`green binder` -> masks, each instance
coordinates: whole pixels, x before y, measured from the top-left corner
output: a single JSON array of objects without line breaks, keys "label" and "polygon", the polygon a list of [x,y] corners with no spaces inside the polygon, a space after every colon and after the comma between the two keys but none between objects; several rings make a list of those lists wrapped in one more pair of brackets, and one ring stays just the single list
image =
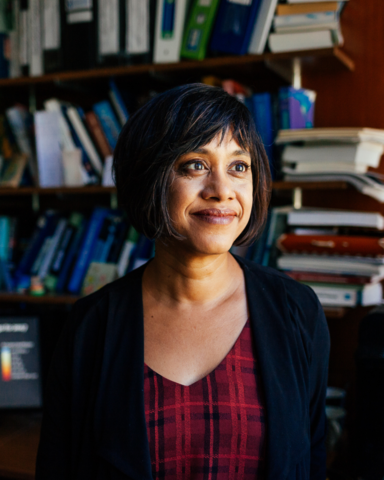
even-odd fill
[{"label": "green binder", "polygon": [[181,51],[181,57],[183,57],[197,60],[201,60],[205,58],[207,48],[220,0],[193,0],[193,4],[186,24]]}]

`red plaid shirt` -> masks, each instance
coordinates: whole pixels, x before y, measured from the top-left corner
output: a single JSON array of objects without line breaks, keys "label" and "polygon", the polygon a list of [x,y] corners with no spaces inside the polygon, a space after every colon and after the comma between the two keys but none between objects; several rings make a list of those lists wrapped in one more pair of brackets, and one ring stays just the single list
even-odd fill
[{"label": "red plaid shirt", "polygon": [[171,480],[228,480],[261,480],[264,476],[265,442],[265,405],[261,382],[254,352],[250,324],[248,320],[233,348],[217,368],[204,378],[189,386],[183,386],[159,375],[146,365],[144,367],[144,388],[145,410],[152,468],[153,478]]}]

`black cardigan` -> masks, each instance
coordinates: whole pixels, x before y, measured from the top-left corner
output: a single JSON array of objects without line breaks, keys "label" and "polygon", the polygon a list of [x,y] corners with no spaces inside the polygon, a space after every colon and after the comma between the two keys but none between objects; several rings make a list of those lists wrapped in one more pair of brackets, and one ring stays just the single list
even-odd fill
[{"label": "black cardigan", "polygon": [[[143,387],[144,343],[141,281],[145,265],[76,303],[56,349],[49,376],[42,430],[37,462],[36,480],[122,480],[126,479],[147,480],[152,478],[144,410]],[[244,272],[251,325],[266,398],[267,444],[267,480],[325,480],[325,398],[329,350],[329,335],[326,320],[317,298],[311,289],[274,270],[237,258]]]}]

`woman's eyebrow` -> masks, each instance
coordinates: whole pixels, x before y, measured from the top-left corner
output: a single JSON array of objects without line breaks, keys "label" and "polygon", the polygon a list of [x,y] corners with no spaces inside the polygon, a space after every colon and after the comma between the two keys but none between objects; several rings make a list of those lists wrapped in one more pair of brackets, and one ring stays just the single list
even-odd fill
[{"label": "woman's eyebrow", "polygon": [[[250,153],[245,150],[239,149],[234,151],[229,155],[233,156],[244,155],[250,157]],[[199,147],[190,152],[191,153],[193,154],[194,153],[209,154],[211,152],[203,147]]]},{"label": "woman's eyebrow", "polygon": [[249,157],[251,156],[249,152],[239,149],[241,150],[236,150],[231,153],[232,156],[244,155]]}]

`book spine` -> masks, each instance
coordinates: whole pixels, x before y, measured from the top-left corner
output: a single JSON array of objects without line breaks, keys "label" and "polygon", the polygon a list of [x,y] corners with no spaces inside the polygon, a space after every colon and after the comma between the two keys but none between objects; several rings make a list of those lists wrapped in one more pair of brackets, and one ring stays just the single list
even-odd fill
[{"label": "book spine", "polygon": [[306,235],[284,234],[277,239],[277,246],[283,253],[292,253],[296,252],[303,253],[316,253],[321,254],[325,253],[358,256],[384,256],[384,238],[366,237],[341,236],[333,235]]},{"label": "book spine", "polygon": [[78,258],[68,285],[68,290],[74,294],[78,294],[81,288],[82,282],[89,264],[92,259],[93,253],[97,239],[103,223],[103,221],[109,210],[97,208],[92,215]]},{"label": "book spine", "polygon": [[11,275],[9,270],[9,266],[8,262],[7,262],[1,258],[0,259],[0,287],[1,289],[3,283],[7,292],[13,292],[14,290],[14,283]]},{"label": "book spine", "polygon": [[60,270],[55,288],[56,292],[61,293],[64,291],[68,280],[71,274],[73,266],[77,257],[80,247],[88,226],[88,222],[83,218],[76,229],[67,254],[64,259]]},{"label": "book spine", "polygon": [[349,275],[336,275],[313,272],[291,271],[286,271],[285,274],[297,281],[305,283],[331,283],[343,285],[353,284],[354,285],[362,285],[371,283],[371,277],[367,276]]},{"label": "book spine", "polygon": [[82,144],[84,150],[86,151],[87,155],[91,162],[93,167],[97,174],[101,175],[103,167],[102,163],[97,151],[94,146],[92,141],[82,121],[81,116],[76,108],[72,107],[67,107],[67,115],[72,124],[73,127],[76,132],[79,139]]},{"label": "book spine", "polygon": [[40,0],[29,0],[29,33],[30,33],[28,42],[30,50],[30,76],[38,76],[43,74],[43,60],[42,37],[41,11],[40,6]]},{"label": "book spine", "polygon": [[111,106],[108,101],[104,101],[98,103],[93,106],[93,110],[99,120],[100,124],[109,144],[111,149],[114,151],[121,128],[115,116]]},{"label": "book spine", "polygon": [[283,129],[289,129],[291,128],[290,121],[289,98],[289,90],[286,88],[281,88],[279,91],[279,96],[280,124],[280,128]]},{"label": "book spine", "polygon": [[127,223],[124,221],[120,221],[117,226],[117,230],[113,244],[111,247],[107,260],[108,263],[113,263],[117,264],[123,247],[128,227]]},{"label": "book spine", "polygon": [[151,8],[150,4],[151,0],[123,0],[127,2],[125,11],[126,15],[125,42],[125,52],[129,55],[144,55],[149,53],[151,48],[151,34],[150,30],[151,22]]},{"label": "book spine", "polygon": [[110,99],[117,115],[119,119],[121,126],[125,125],[129,118],[129,114],[122,97],[117,87],[112,80],[110,83],[110,89],[109,93]]},{"label": "book spine", "polygon": [[5,260],[3,261],[7,260],[8,256],[9,236],[10,220],[8,217],[2,216],[0,218],[0,259]]},{"label": "book spine", "polygon": [[94,112],[90,111],[85,114],[85,120],[87,124],[89,130],[98,148],[104,159],[112,154],[113,152],[108,142],[97,118]]},{"label": "book spine", "polygon": [[44,279],[48,273],[54,257],[55,253],[56,252],[61,238],[65,230],[67,223],[67,219],[60,219],[56,227],[55,231],[50,242],[49,248],[41,263],[40,267],[38,271],[38,275],[42,281]]},{"label": "book spine", "polygon": [[29,75],[29,69],[30,61],[28,44],[29,32],[30,25],[28,20],[29,16],[29,9],[28,0],[20,0],[20,26],[19,49],[19,57],[21,73],[22,75],[27,76]]},{"label": "book spine", "polygon": [[63,68],[62,60],[61,37],[61,25],[60,0],[43,0],[42,5],[43,10],[42,14],[43,28],[43,56],[44,72],[47,73],[57,71]]}]

